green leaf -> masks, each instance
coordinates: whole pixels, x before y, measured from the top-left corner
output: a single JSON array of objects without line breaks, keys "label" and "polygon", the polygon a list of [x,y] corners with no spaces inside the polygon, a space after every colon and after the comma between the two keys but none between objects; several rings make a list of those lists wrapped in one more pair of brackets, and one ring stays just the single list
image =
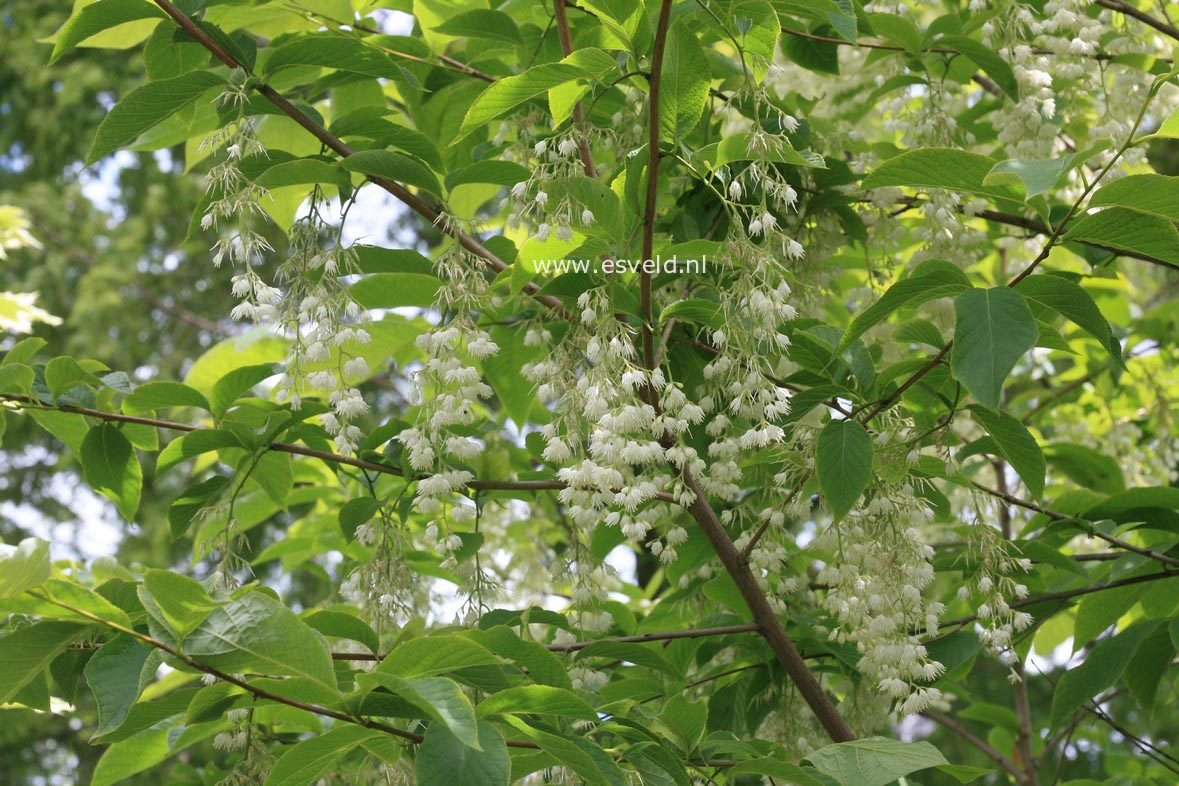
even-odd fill
[{"label": "green leaf", "polygon": [[433,677],[414,679],[405,679],[396,675],[374,672],[359,676],[358,680],[363,687],[381,686],[387,689],[436,722],[431,728],[436,725],[444,727],[464,745],[474,748],[481,747],[477,732],[477,723],[474,709],[458,684],[449,678]]},{"label": "green leaf", "polygon": [[906,743],[880,737],[872,737],[864,739],[830,745],[813,752],[806,757],[817,769],[835,778],[842,784],[861,786],[885,786],[895,780],[921,770],[948,764],[943,755],[932,745],[926,742]]},{"label": "green leaf", "polygon": [[719,302],[701,299],[688,299],[674,302],[666,307],[659,316],[659,324],[666,324],[669,320],[674,319],[678,321],[715,327],[719,327],[724,323]]},{"label": "green leaf", "polygon": [[740,762],[727,771],[733,775],[744,774],[752,774],[768,776],[776,781],[793,786],[829,786],[829,784],[809,774],[804,768],[772,758],[759,758]]},{"label": "green leaf", "polygon": [[1130,692],[1143,708],[1149,712],[1153,712],[1160,682],[1170,668],[1175,651],[1167,626],[1160,623],[1152,634],[1144,639],[1127,665],[1123,675],[1123,680]]},{"label": "green leaf", "polygon": [[312,783],[344,756],[363,743],[383,736],[384,732],[350,724],[340,724],[325,732],[302,741],[287,750],[275,764],[264,782],[264,786],[305,786]]},{"label": "green leaf", "polygon": [[169,753],[169,729],[163,728],[145,730],[126,740],[114,743],[104,751],[95,768],[90,784],[94,786],[110,786],[156,765],[165,760]]},{"label": "green leaf", "polygon": [[955,378],[962,382],[981,404],[995,411],[999,409],[1000,395],[1003,384],[1014,365],[1026,351],[1035,346],[1039,333],[1034,317],[1021,295],[1005,286],[988,289],[970,289],[955,300],[956,315],[954,345],[951,357],[951,370]]},{"label": "green leaf", "polygon": [[659,115],[660,139],[674,141],[687,134],[699,121],[707,102],[710,78],[709,65],[696,33],[684,24],[677,21],[669,30],[662,69],[659,96]]},{"label": "green leaf", "polygon": [[902,307],[918,305],[942,297],[954,297],[971,288],[971,281],[958,266],[942,260],[928,260],[917,267],[911,276],[895,283],[875,302],[856,316],[840,340],[839,349],[845,348],[871,328]]},{"label": "green leaf", "polygon": [[98,378],[81,367],[77,361],[70,357],[60,356],[52,359],[46,364],[44,372],[46,385],[56,397],[80,385],[86,385],[92,387],[98,387],[102,384]]},{"label": "green leaf", "polygon": [[528,69],[519,75],[503,78],[490,85],[470,106],[464,118],[455,143],[476,129],[487,125],[533,99],[546,94],[550,89],[578,79],[595,79],[616,68],[616,61],[603,51],[596,49],[580,49],[559,62],[542,64]]},{"label": "green leaf", "polygon": [[379,649],[379,640],[377,635],[369,625],[358,617],[340,611],[328,610],[319,610],[303,617],[304,621],[310,626],[325,636],[350,639],[366,646],[373,654],[377,654]]},{"label": "green leaf", "polygon": [[222,78],[207,71],[191,71],[176,77],[151,82],[136,89],[121,100],[110,112],[99,127],[85,163],[90,165],[136,139],[143,133],[186,106],[211,89],[225,84]]},{"label": "green leaf", "polygon": [[1044,194],[1052,190],[1065,174],[1109,145],[1100,145],[1078,153],[1070,153],[1055,159],[1039,160],[1021,160],[1011,159],[1002,161],[996,164],[984,179],[984,186],[1008,186],[1020,191],[1028,198]]},{"label": "green leaf", "polygon": [[146,0],[99,0],[92,4],[84,6],[69,18],[58,33],[54,48],[49,60],[49,65],[54,64],[58,59],[89,38],[108,29],[130,22],[146,18],[167,18],[162,10]]},{"label": "green leaf", "polygon": [[174,407],[192,407],[211,411],[211,406],[207,398],[197,390],[181,383],[166,381],[152,381],[139,386],[123,402],[123,411],[130,413],[139,413]]},{"label": "green leaf", "polygon": [[1013,288],[1029,301],[1039,304],[1065,317],[1095,338],[1120,364],[1121,360],[1121,349],[1106,319],[1092,297],[1077,283],[1065,277],[1050,274],[1028,276]]},{"label": "green leaf", "polygon": [[695,749],[705,732],[708,716],[708,707],[706,701],[690,701],[682,695],[675,695],[669,699],[657,721],[658,725],[670,732],[673,740],[685,751],[689,752]]},{"label": "green leaf", "polygon": [[786,139],[771,138],[769,150],[762,150],[751,145],[751,134],[747,132],[740,132],[726,137],[720,141],[701,148],[693,155],[693,159],[704,163],[714,170],[734,161],[744,161],[756,159],[809,168],[826,168],[826,163],[821,156],[809,150],[798,151],[793,148]]},{"label": "green leaf", "polygon": [[989,157],[956,149],[940,148],[923,148],[898,155],[883,162],[861,182],[862,188],[899,187],[940,188],[972,193],[1004,200],[1019,200],[1018,193],[1007,187],[986,185],[984,181],[997,162]]},{"label": "green leaf", "polygon": [[1171,221],[1151,214],[1115,206],[1082,217],[1073,223],[1063,240],[1090,244],[1111,250],[1144,254],[1179,266],[1179,234]]},{"label": "green leaf", "polygon": [[773,6],[769,2],[753,1],[732,5],[733,20],[743,48],[745,65],[752,74],[754,82],[760,83],[772,64],[777,47],[781,24]]},{"label": "green leaf", "polygon": [[80,634],[87,626],[83,623],[54,620],[45,620],[16,630],[0,637],[0,685],[0,705],[8,702],[26,685],[41,674],[56,657],[70,644],[77,640]]},{"label": "green leaf", "polygon": [[204,68],[209,62],[211,56],[208,50],[185,32],[168,20],[159,25],[144,46],[144,61],[147,74],[151,80],[171,78],[187,72]]},{"label": "green leaf", "polygon": [[972,61],[980,68],[1013,100],[1018,101],[1020,97],[1018,83],[1014,72],[1009,63],[981,42],[964,36],[950,35],[937,38],[936,45],[948,47],[956,50]]},{"label": "green leaf", "polygon": [[94,694],[98,709],[99,723],[94,733],[95,737],[111,732],[122,724],[146,683],[153,675],[158,662],[154,662],[150,671],[145,674],[145,668],[152,653],[151,649],[128,635],[121,634],[103,645],[88,661],[84,670],[87,682]]},{"label": "green leaf", "polygon": [[451,190],[461,185],[476,183],[484,183],[503,186],[512,186],[519,182],[528,180],[532,171],[519,164],[509,161],[492,159],[477,162],[472,165],[449,173],[445,179],[446,189]]},{"label": "green leaf", "polygon": [[386,150],[369,150],[355,153],[341,160],[338,165],[349,171],[362,173],[367,176],[385,179],[401,184],[413,185],[441,196],[443,191],[434,174],[422,162],[403,154]]},{"label": "green leaf", "polygon": [[1055,443],[1044,448],[1045,457],[1050,465],[1078,485],[1105,494],[1115,494],[1125,489],[1125,481],[1120,464],[1114,457],[1108,456],[1093,448],[1071,443]]},{"label": "green leaf", "polygon": [[236,368],[223,376],[213,385],[211,400],[212,412],[219,417],[224,415],[241,395],[252,390],[257,384],[278,373],[274,364],[264,363]]},{"label": "green leaf", "polygon": [[25,364],[32,360],[47,344],[46,340],[38,337],[31,337],[22,340],[13,345],[11,349],[7,351],[0,362],[0,367],[12,364]]},{"label": "green leaf", "polygon": [[509,786],[511,779],[511,762],[506,745],[499,731],[490,723],[478,721],[478,740],[481,751],[466,745],[441,724],[431,724],[416,754],[414,771],[418,786]]},{"label": "green leaf", "polygon": [[1033,435],[1019,420],[1004,412],[993,412],[983,407],[971,406],[972,417],[993,437],[997,455],[1009,463],[1021,477],[1033,496],[1039,497],[1043,494],[1046,468],[1045,460],[1039,445]]},{"label": "green leaf", "polygon": [[24,538],[17,546],[0,544],[0,599],[14,597],[47,581],[51,574],[51,563],[48,542],[37,538]]},{"label": "green leaf", "polygon": [[325,639],[279,601],[261,592],[252,591],[212,611],[183,641],[182,651],[200,662],[223,671],[236,672],[252,671],[270,675],[284,675],[305,678],[333,692],[337,690],[330,652]]},{"label": "green leaf", "polygon": [[1108,639],[1103,640],[1096,645],[1080,665],[1069,670],[1060,678],[1052,695],[1050,726],[1053,730],[1060,728],[1087,702],[1117,682],[1140,645],[1160,625],[1156,620],[1137,624]]},{"label": "green leaf", "polygon": [[498,660],[491,652],[468,638],[461,636],[442,634],[411,639],[401,644],[391,651],[378,668],[379,672],[397,675],[406,678],[421,677],[452,672],[472,666],[499,664]]},{"label": "green leaf", "polygon": [[103,423],[90,428],[81,445],[80,457],[86,482],[93,488],[114,501],[123,518],[133,523],[139,507],[142,485],[142,473],[134,448],[116,425],[112,423]]},{"label": "green leaf", "polygon": [[1095,192],[1088,203],[1090,208],[1102,206],[1117,206],[1172,221],[1179,221],[1179,178],[1155,174],[1139,174],[1128,176],[1112,181]]},{"label": "green leaf", "polygon": [[350,287],[350,293],[355,300],[366,308],[428,307],[434,304],[437,292],[442,283],[439,279],[432,275],[413,273],[376,273],[362,278]]},{"label": "green leaf", "polygon": [[341,531],[351,540],[355,538],[355,532],[359,526],[368,522],[381,508],[380,501],[371,497],[360,497],[348,501],[339,509],[338,520]]},{"label": "green leaf", "polygon": [[522,42],[519,30],[512,17],[503,12],[486,9],[475,9],[452,16],[444,23],[433,28],[435,32],[452,36],[460,36],[498,40],[517,45]]},{"label": "green leaf", "polygon": [[200,624],[212,610],[224,605],[229,601],[213,599],[196,580],[171,571],[151,569],[144,573],[143,585],[162,613],[165,621],[181,638]]},{"label": "green leaf", "polygon": [[261,187],[272,189],[300,185],[325,184],[333,185],[346,191],[351,188],[351,182],[347,173],[339,169],[335,162],[319,157],[307,157],[278,163],[268,168],[257,177],[254,182]]},{"label": "green leaf", "polygon": [[598,720],[598,715],[589,704],[571,691],[543,685],[527,685],[514,687],[496,693],[483,700],[476,708],[476,715],[481,718],[498,714],[527,714],[550,715],[588,720]]},{"label": "green leaf", "polygon": [[818,437],[816,468],[821,492],[836,521],[840,520],[853,508],[871,479],[873,453],[872,440],[862,425],[853,420],[832,420],[823,428]]},{"label": "green leaf", "polygon": [[357,44],[355,39],[332,32],[322,35],[309,35],[294,37],[273,48],[266,60],[263,74],[268,75],[276,73],[282,69],[299,66],[312,66],[329,68],[374,77],[405,81],[401,67],[388,55],[375,48]]}]

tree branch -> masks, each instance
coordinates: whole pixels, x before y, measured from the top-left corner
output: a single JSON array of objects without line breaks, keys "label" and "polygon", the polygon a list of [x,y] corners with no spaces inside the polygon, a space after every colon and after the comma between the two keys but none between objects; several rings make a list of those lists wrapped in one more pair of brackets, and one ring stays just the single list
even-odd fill
[{"label": "tree branch", "polygon": [[769,601],[747,563],[741,557],[701,488],[690,472],[686,467],[681,474],[685,484],[695,497],[689,511],[700,527],[726,570],[733,579],[759,627],[760,632],[818,720],[834,742],[852,741],[855,736],[788,636]]},{"label": "tree branch", "polygon": [[1137,20],[1175,40],[1179,40],[1179,29],[1142,11],[1134,6],[1122,0],[1094,0],[1095,4],[1121,13]]},{"label": "tree branch", "polygon": [[[1011,609],[1018,609],[1053,601],[1063,601],[1088,594],[1151,581],[1179,577],[1179,571],[1167,571],[1137,576],[1084,587],[1045,594],[1014,601],[1009,604]],[[941,624],[945,627],[953,627],[960,628],[980,618],[976,614],[945,621]]]},{"label": "tree branch", "polygon": [[1012,760],[993,747],[985,740],[976,735],[955,719],[938,712],[928,710],[919,713],[923,716],[942,726],[984,754],[1017,780],[1022,780],[1022,773]]},{"label": "tree branch", "polygon": [[[66,405],[51,407],[24,396],[9,394],[0,394],[0,400],[18,404],[21,408],[63,412],[96,418],[108,422],[131,423],[187,433],[202,430],[199,426],[160,419],[109,412],[91,408]],[[268,450],[313,458],[330,463],[348,466],[367,471],[405,478],[410,481],[420,480],[428,476],[406,477],[401,468],[290,443],[274,442],[267,446]],[[467,487],[473,491],[539,491],[560,490],[568,487],[565,482],[558,480],[503,480],[497,481],[476,479],[467,483]],[[665,492],[656,492],[655,498],[670,504],[679,504],[674,496]]]},{"label": "tree branch", "polygon": [[[400,184],[385,178],[370,176],[369,180],[379,186],[451,237],[469,252],[483,260],[498,274],[509,266],[475,238],[449,225],[440,211]],[[254,88],[285,115],[309,132],[325,146],[342,157],[352,156],[355,151],[292,104],[274,89],[263,83],[257,83]],[[222,47],[169,0],[153,0],[156,4],[184,30],[218,59],[229,67],[249,71],[234,56]],[[539,294],[539,286],[531,282],[523,289],[541,304],[564,313],[564,303],[552,296]]]},{"label": "tree branch", "polygon": [[[578,132],[578,147],[585,174],[588,178],[597,179],[597,174],[590,146],[586,120],[581,100],[574,104],[571,116],[573,126]],[[568,57],[574,51],[573,46],[571,32],[565,8],[565,0],[553,0],[555,22],[564,56]]]},{"label": "tree branch", "polygon": [[658,176],[661,156],[659,107],[662,77],[662,70],[670,19],[672,0],[662,0],[656,29],[649,81],[648,106],[648,162],[647,185],[642,229],[640,285],[640,307],[643,319],[642,330],[643,357],[648,369],[653,370],[655,361],[651,273],[646,269],[647,261],[653,258],[655,216],[658,196]]},{"label": "tree branch", "polygon": [[[1034,502],[1022,499],[1004,491],[990,488],[973,480],[971,485],[980,491],[1010,504],[1045,515],[1057,521],[1072,520],[1085,520],[1078,516],[1070,515],[1044,507]],[[1169,566],[1179,567],[1179,560],[1161,553],[1149,548],[1141,547],[1095,529],[1086,534],[1104,541],[1114,547],[1135,553]]]}]

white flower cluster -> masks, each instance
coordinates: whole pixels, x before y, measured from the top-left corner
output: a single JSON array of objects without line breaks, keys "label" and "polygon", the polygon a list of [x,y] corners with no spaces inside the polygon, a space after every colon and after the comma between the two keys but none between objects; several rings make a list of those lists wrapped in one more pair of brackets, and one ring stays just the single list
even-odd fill
[{"label": "white flower cluster", "polygon": [[576,177],[584,174],[577,138],[571,130],[560,137],[540,140],[533,145],[530,178],[515,184],[510,190],[505,204],[510,210],[506,222],[509,228],[517,228],[527,223],[535,227],[535,236],[542,243],[552,237],[564,241],[572,240],[575,229],[590,227],[596,223],[597,217],[589,207],[576,201],[566,193],[558,199],[553,199],[547,189],[551,183],[570,177]]},{"label": "white flower cluster", "polygon": [[249,179],[241,169],[243,161],[266,155],[266,148],[257,137],[254,119],[244,116],[244,107],[249,87],[245,72],[238,69],[231,72],[227,88],[215,99],[218,105],[238,108],[238,118],[201,145],[223,150],[225,156],[211,167],[204,180],[209,202],[201,221],[202,228],[208,230],[229,222],[231,230],[212,247],[214,265],[219,268],[227,260],[240,272],[234,276],[232,292],[241,302],[230,311],[233,318],[257,323],[271,320],[283,295],[282,291],[264,281],[255,269],[273,249],[267,240],[252,228],[251,221],[264,215],[259,201],[267,195],[267,191]]},{"label": "white flower cluster", "polygon": [[371,342],[371,336],[364,326],[371,322],[371,315],[353,299],[342,278],[358,273],[355,250],[340,246],[339,228],[331,229],[319,215],[317,199],[313,199],[307,216],[294,224],[289,232],[291,255],[280,267],[279,274],[289,290],[281,308],[280,319],[291,338],[291,346],[277,393],[278,400],[289,400],[293,410],[301,407],[300,390],[307,388],[326,394],[331,410],[320,417],[320,423],[333,438],[336,451],[345,454],[354,453],[363,433],[354,420],[368,412],[368,405],[355,385],[370,377],[368,362],[357,351]]},{"label": "white flower cluster", "polygon": [[835,641],[854,643],[861,656],[859,670],[874,680],[880,690],[894,700],[900,713],[911,714],[942,704],[941,691],[923,684],[937,678],[945,668],[930,657],[917,632],[936,635],[944,606],[940,602],[923,599],[923,591],[934,579],[933,550],[924,540],[920,531],[932,521],[932,511],[922,505],[913,488],[905,483],[893,488],[879,488],[870,501],[851,512],[845,520],[829,528],[816,542],[834,556],[819,572],[816,580],[827,588],[820,603],[839,621],[831,636]]},{"label": "white flower cluster", "polygon": [[440,313],[450,318],[418,337],[415,344],[427,355],[424,366],[413,373],[415,403],[419,403],[417,425],[401,432],[399,438],[408,454],[410,467],[426,476],[417,482],[415,509],[434,518],[425,533],[427,542],[444,558],[443,567],[452,568],[455,564],[454,555],[463,541],[452,531],[449,524],[469,521],[476,516],[473,506],[453,500],[474,477],[469,471],[455,467],[474,460],[483,450],[482,441],[469,434],[484,414],[482,402],[493,394],[477,364],[497,354],[499,346],[478,323],[478,312],[485,298],[487,286],[479,261],[455,245],[442,254],[435,264],[441,282],[436,304]]},{"label": "white flower cluster", "polygon": [[[1017,656],[1013,649],[1015,635],[1031,627],[1033,619],[1030,614],[1012,609],[1010,603],[1012,599],[1028,598],[1028,588],[1013,576],[1032,571],[1032,562],[1026,558],[1012,557],[1009,553],[1009,546],[995,529],[980,514],[973,538],[969,540],[971,551],[971,562],[978,566],[970,581],[960,586],[957,594],[959,600],[979,602],[975,609],[978,616],[977,627],[980,641],[1006,666],[1014,666]],[[992,499],[976,499],[976,509],[981,512],[998,504]],[[1013,668],[1008,677],[1013,683],[1019,680],[1018,671]]]}]

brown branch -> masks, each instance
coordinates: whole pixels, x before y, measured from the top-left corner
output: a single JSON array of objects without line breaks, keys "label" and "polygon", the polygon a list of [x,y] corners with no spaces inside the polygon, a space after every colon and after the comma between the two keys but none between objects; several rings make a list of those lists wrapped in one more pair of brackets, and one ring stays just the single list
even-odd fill
[{"label": "brown branch", "polygon": [[[1086,520],[1080,517],[1059,512],[1000,490],[990,488],[975,481],[971,481],[973,487],[980,491],[1005,502],[1047,516],[1056,521],[1075,520]],[[1094,529],[1086,532],[1091,536],[1104,541],[1114,547],[1135,553],[1169,566],[1179,567],[1179,560],[1148,548],[1137,546],[1107,533]]]},{"label": "brown branch", "polygon": [[1122,0],[1094,0],[1095,4],[1131,17],[1164,34],[1175,40],[1179,40],[1179,28],[1158,19]]},{"label": "brown branch", "polygon": [[[498,81],[495,77],[454,58],[439,54],[435,55],[439,62],[433,62],[428,59],[386,47],[361,38],[356,38],[363,44],[395,57],[434,67],[438,67],[467,75],[491,83]],[[338,29],[346,27],[354,31],[375,35],[386,35],[383,31],[352,21],[342,21],[324,13],[301,8],[308,18],[326,27],[334,25],[338,28],[337,33],[346,31]]]},{"label": "brown branch", "polygon": [[648,108],[648,162],[647,183],[642,230],[641,257],[643,269],[640,273],[640,307],[642,315],[642,335],[643,357],[648,369],[654,370],[655,355],[653,327],[653,314],[651,273],[646,269],[646,261],[653,258],[654,230],[658,193],[658,176],[661,157],[659,104],[661,93],[662,70],[670,19],[672,0],[662,0],[655,35],[649,81]]},{"label": "brown branch", "polygon": [[[585,175],[589,178],[596,179],[597,174],[590,146],[587,125],[581,100],[573,106],[571,117],[573,126],[578,136],[578,147]],[[563,54],[566,58],[574,52],[571,32],[565,8],[565,0],[553,0],[554,17]]]},{"label": "brown branch", "polygon": [[[475,238],[450,226],[442,212],[397,182],[380,177],[370,176],[369,180],[382,188],[415,212],[437,226],[473,255],[480,258],[497,273],[507,269],[508,265]],[[330,150],[345,158],[355,153],[350,147],[291,103],[274,89],[263,83],[257,83],[253,87],[281,112],[309,132]],[[208,35],[205,31],[169,0],[153,0],[183,30],[229,67],[249,72],[236,58]],[[540,287],[530,281],[523,289],[545,306],[564,313],[564,306],[560,300],[552,296],[538,294]]]},{"label": "brown branch", "polygon": [[[72,405],[48,406],[27,397],[13,394],[0,394],[0,400],[18,404],[21,408],[63,412],[96,418],[108,422],[129,423],[188,433],[201,430],[199,426],[154,418],[117,413]],[[366,471],[406,478],[409,482],[420,480],[428,476],[406,477],[401,468],[290,443],[272,442],[265,449],[317,459],[330,463],[348,466]],[[496,481],[475,479],[467,483],[467,487],[474,491],[539,491],[560,490],[568,487],[565,482],[558,480],[508,480]],[[657,492],[655,498],[671,504],[678,504],[674,496],[665,492]]]},{"label": "brown branch", "polygon": [[[897,45],[858,40],[854,41],[819,35],[807,32],[783,27],[782,32],[790,36],[817,42],[835,45],[877,50],[903,52],[911,52],[907,48]],[[917,51],[921,54],[932,54],[963,55],[960,51],[952,48],[935,46],[922,48]],[[1105,53],[1096,53],[1087,57],[1098,60],[1112,60],[1117,56]],[[1056,51],[1044,48],[1034,48],[1031,53],[1042,55],[1057,55]],[[1164,58],[1158,58],[1164,62],[1171,62]]]},{"label": "brown branch", "polygon": [[1001,767],[1018,781],[1022,781],[1022,773],[1012,760],[993,747],[989,743],[972,732],[959,722],[951,717],[935,711],[927,710],[919,714],[935,722],[977,749]]},{"label": "brown branch", "polygon": [[682,473],[684,483],[694,496],[689,511],[700,527],[726,570],[734,581],[762,635],[818,720],[833,741],[844,742],[854,740],[855,736],[786,633],[774,610],[749,566],[742,558],[701,488],[687,468]]},{"label": "brown branch", "polygon": [[[1137,576],[1084,587],[1045,594],[1014,601],[1009,604],[1011,609],[1018,609],[1054,601],[1065,601],[1079,596],[1156,580],[1179,577],[1179,571],[1167,571]],[[980,618],[975,614],[942,622],[942,627],[953,627],[960,628]]]},{"label": "brown branch", "polygon": [[[579,651],[601,642],[618,643],[641,643],[731,635],[758,631],[760,627],[757,623],[745,623],[732,625],[682,630],[664,631],[559,644],[543,644],[548,651],[565,653]],[[379,661],[387,658],[387,653],[376,654],[369,652],[354,653],[346,652],[331,652],[332,660],[345,661]],[[70,649],[93,650],[101,648],[102,644],[80,643]]]}]

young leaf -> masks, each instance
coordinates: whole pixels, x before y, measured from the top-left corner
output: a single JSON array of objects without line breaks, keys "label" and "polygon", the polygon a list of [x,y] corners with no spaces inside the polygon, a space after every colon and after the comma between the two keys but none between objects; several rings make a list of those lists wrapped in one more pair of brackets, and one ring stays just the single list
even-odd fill
[{"label": "young leaf", "polygon": [[871,438],[861,424],[851,420],[832,420],[821,431],[818,438],[816,468],[822,494],[836,521],[842,519],[856,504],[871,478],[873,450]]},{"label": "young leaf", "polygon": [[993,410],[998,411],[1002,385],[1019,358],[1036,344],[1039,332],[1034,318],[1024,299],[1016,292],[1004,286],[988,289],[970,289],[955,300],[956,317],[954,343],[951,358],[951,370],[955,378],[962,382],[981,404]]}]

